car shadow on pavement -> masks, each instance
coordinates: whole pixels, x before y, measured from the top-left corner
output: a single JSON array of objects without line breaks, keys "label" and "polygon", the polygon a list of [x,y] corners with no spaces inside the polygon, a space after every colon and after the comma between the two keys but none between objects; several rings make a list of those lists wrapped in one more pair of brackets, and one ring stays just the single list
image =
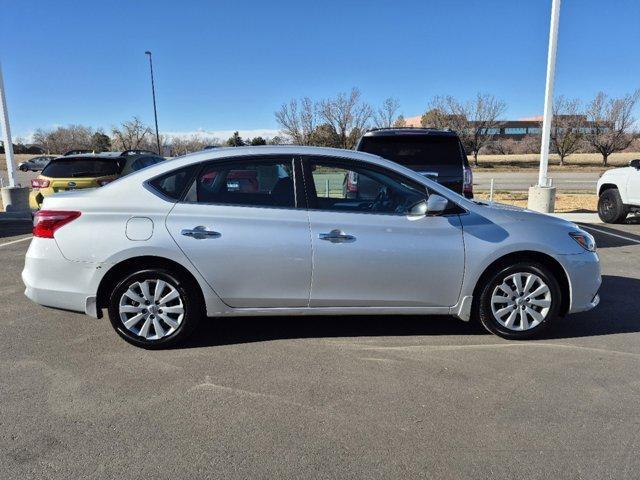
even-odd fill
[{"label": "car shadow on pavement", "polygon": [[475,322],[465,322],[448,316],[407,316],[377,315],[375,316],[306,316],[276,317],[257,317],[209,318],[202,322],[193,336],[178,348],[187,348],[269,341],[273,340],[346,337],[394,337],[424,335],[430,336],[443,335],[482,335],[486,332]]},{"label": "car shadow on pavement", "polygon": [[[625,230],[618,229],[598,224],[596,227],[590,224],[578,223],[579,226],[583,227],[595,237],[598,249],[613,248],[635,245],[637,245],[640,240],[640,235],[635,233],[629,232]],[[607,232],[610,235],[606,235],[601,232]],[[627,240],[629,239],[634,239],[635,241]]]},{"label": "car shadow on pavement", "polygon": [[594,309],[586,312],[570,315],[560,321],[548,334],[547,338],[572,338],[616,334],[640,332],[640,294],[640,279],[608,275],[603,275],[603,282],[600,292],[601,303]]},{"label": "car shadow on pavement", "polygon": [[[213,318],[205,320],[191,338],[178,348],[188,348],[302,338],[369,337],[464,335],[489,335],[477,322],[464,322],[456,318],[444,316],[403,316],[381,315],[377,316],[317,316]],[[635,332],[640,332],[640,298],[629,293],[640,291],[640,279],[615,276],[603,276],[603,284],[600,292],[601,302],[597,308],[588,312],[571,315],[559,320],[542,340],[557,338],[572,338]]]}]

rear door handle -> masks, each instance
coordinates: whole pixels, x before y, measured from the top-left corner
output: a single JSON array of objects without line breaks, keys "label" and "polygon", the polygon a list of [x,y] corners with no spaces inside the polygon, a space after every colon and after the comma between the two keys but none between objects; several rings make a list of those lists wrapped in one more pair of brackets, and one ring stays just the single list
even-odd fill
[{"label": "rear door handle", "polygon": [[319,239],[331,242],[332,243],[350,243],[355,241],[356,237],[352,235],[346,234],[342,231],[338,229],[334,229],[327,233],[319,233]]},{"label": "rear door handle", "polygon": [[221,233],[214,231],[209,230],[204,226],[197,226],[192,229],[184,229],[180,231],[181,235],[190,237],[196,239],[200,239],[217,238],[221,237]]}]

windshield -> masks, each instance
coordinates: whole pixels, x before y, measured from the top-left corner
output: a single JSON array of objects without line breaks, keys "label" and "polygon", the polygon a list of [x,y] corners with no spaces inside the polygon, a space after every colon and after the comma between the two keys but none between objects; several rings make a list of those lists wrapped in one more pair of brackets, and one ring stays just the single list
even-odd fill
[{"label": "windshield", "polygon": [[68,159],[54,159],[42,170],[42,175],[54,178],[85,177],[99,177],[119,174],[122,167],[119,162],[112,159],[106,159],[94,158],[88,159],[84,158]]},{"label": "windshield", "polygon": [[403,135],[405,136],[385,136],[363,137],[357,150],[377,155],[405,166],[429,165],[433,164],[462,166],[463,160],[457,137],[452,136]]}]

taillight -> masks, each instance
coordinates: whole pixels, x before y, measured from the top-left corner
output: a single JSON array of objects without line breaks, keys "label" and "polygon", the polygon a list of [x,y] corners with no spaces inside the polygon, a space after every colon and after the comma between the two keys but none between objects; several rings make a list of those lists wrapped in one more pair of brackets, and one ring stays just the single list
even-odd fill
[{"label": "taillight", "polygon": [[104,186],[113,181],[113,179],[103,179],[98,181],[99,186]]},{"label": "taillight", "polygon": [[463,172],[463,193],[467,196],[473,197],[473,176],[471,168],[465,165]]},{"label": "taillight", "polygon": [[54,232],[64,225],[72,221],[80,216],[82,212],[76,211],[67,211],[41,210],[34,215],[33,234],[35,237],[46,238],[54,238]]},{"label": "taillight", "polygon": [[358,192],[358,174],[355,172],[349,172],[347,176],[347,191],[353,193]]},{"label": "taillight", "polygon": [[35,189],[46,188],[50,185],[50,181],[46,179],[35,178],[37,179],[31,179],[31,187]]}]

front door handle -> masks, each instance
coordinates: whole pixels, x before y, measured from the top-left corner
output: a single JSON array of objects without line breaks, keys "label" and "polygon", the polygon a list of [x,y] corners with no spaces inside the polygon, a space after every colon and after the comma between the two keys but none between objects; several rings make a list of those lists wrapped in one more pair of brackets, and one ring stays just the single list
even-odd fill
[{"label": "front door handle", "polygon": [[180,231],[181,235],[187,236],[196,239],[200,239],[217,238],[221,237],[221,233],[214,231],[209,230],[204,226],[197,226],[192,229],[184,229]]},{"label": "front door handle", "polygon": [[334,229],[327,233],[319,233],[319,239],[328,241],[332,243],[350,243],[355,241],[356,237],[352,235],[346,234],[342,231],[338,229]]}]

